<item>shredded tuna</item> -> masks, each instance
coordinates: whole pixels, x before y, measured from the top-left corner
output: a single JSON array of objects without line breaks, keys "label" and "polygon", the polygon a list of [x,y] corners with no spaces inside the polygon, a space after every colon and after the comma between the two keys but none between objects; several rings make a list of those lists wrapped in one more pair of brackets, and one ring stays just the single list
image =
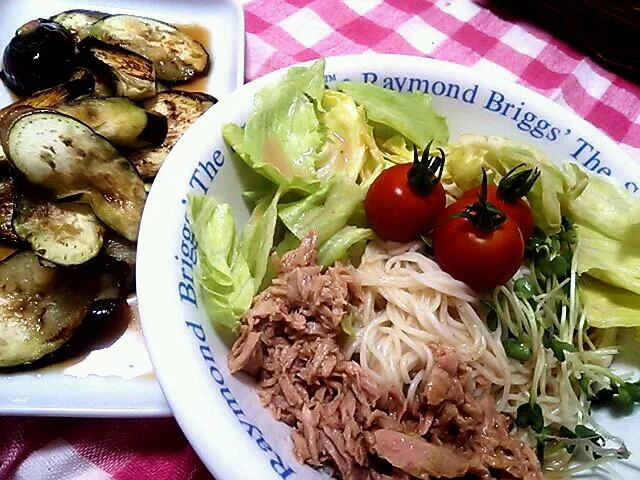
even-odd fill
[{"label": "shredded tuna", "polygon": [[232,372],[244,371],[257,379],[257,388],[261,401],[278,419],[290,425],[294,453],[300,461],[318,467],[329,465],[344,479],[428,479],[434,477],[450,478],[467,476],[484,479],[501,478],[542,479],[540,465],[531,448],[509,435],[509,419],[496,410],[495,401],[489,397],[475,398],[466,390],[468,371],[451,349],[438,345],[433,346],[436,364],[417,401],[409,405],[402,392],[381,386],[354,361],[346,358],[338,342],[341,320],[362,302],[360,288],[347,267],[337,265],[323,270],[316,262],[316,235],[308,235],[299,248],[274,261],[278,274],[270,286],[254,299],[253,308],[244,316],[240,335],[230,351],[229,366]]}]

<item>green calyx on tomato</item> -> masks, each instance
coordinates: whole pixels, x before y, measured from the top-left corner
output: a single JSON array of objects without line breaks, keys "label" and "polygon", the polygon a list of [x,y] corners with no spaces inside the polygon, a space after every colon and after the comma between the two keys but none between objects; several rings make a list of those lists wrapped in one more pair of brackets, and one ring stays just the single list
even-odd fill
[{"label": "green calyx on tomato", "polygon": [[498,187],[498,196],[506,202],[514,202],[528,194],[540,175],[540,170],[536,168],[534,169],[527,169],[517,172],[517,170],[526,165],[521,163],[509,171],[500,181]]},{"label": "green calyx on tomato", "polygon": [[476,199],[470,196],[461,198],[446,208],[439,217],[434,228],[432,237],[434,254],[439,266],[453,277],[465,283],[477,291],[488,292],[512,278],[522,264],[524,253],[524,244],[521,232],[515,220],[487,200],[487,175],[483,171],[483,185]]},{"label": "green calyx on tomato", "polygon": [[420,159],[417,148],[414,143],[413,149],[414,153],[414,161],[408,173],[408,182],[411,188],[417,193],[423,195],[427,194],[432,191],[439,182],[442,176],[445,159],[445,153],[441,148],[437,148],[439,154],[431,154],[430,150],[433,140],[431,140],[426,146]]},{"label": "green calyx on tomato", "polygon": [[483,175],[481,188],[477,196],[477,202],[469,204],[465,209],[453,215],[456,217],[462,217],[467,219],[473,223],[480,231],[487,232],[491,232],[497,229],[507,218],[506,214],[487,199],[488,193],[488,184],[486,170],[483,167],[482,171]]},{"label": "green calyx on tomato", "polygon": [[439,154],[431,155],[430,151],[431,141],[425,148],[424,153],[420,159],[414,146],[414,163],[402,163],[383,170],[370,187],[365,198],[364,206],[367,218],[372,229],[381,239],[403,243],[419,239],[431,231],[437,219],[446,207],[446,194],[440,180],[444,163],[444,152],[439,148]]}]

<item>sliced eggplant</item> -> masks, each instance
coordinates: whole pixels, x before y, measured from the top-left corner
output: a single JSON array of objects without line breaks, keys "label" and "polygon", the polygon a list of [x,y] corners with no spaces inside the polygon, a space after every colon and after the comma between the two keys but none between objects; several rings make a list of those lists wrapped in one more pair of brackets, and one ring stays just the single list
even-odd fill
[{"label": "sliced eggplant", "polygon": [[68,10],[51,17],[52,20],[61,24],[75,36],[79,40],[80,40],[87,36],[89,27],[97,21],[109,15],[103,12],[83,9],[74,9],[72,10]]},{"label": "sliced eggplant", "polygon": [[64,203],[52,201],[44,192],[26,186],[21,188],[15,202],[15,212],[13,218],[13,228],[19,238],[30,244],[32,249],[42,258],[59,265],[80,265],[97,256],[101,249],[103,244],[104,227],[88,205],[79,203]]},{"label": "sliced eggplant", "polygon": [[140,174],[145,178],[155,177],[169,152],[188,128],[207,110],[218,101],[215,98],[205,93],[189,92],[174,90],[168,90],[159,93],[153,98],[143,103],[144,108],[164,115],[168,122],[168,132],[162,145],[155,147],[149,147],[129,152],[128,156],[135,166]]},{"label": "sliced eggplant", "polygon": [[127,240],[113,232],[109,232],[106,237],[103,248],[103,255],[108,263],[115,269],[121,273],[123,280],[122,285],[126,292],[135,292],[134,280],[135,272],[136,244]]},{"label": "sliced eggplant", "polygon": [[132,271],[135,265],[136,249],[136,244],[125,239],[117,234],[109,233],[105,239],[103,251],[104,255],[118,262],[125,264]]},{"label": "sliced eggplant", "polygon": [[4,50],[2,62],[3,69],[0,73],[0,79],[15,93],[21,96],[26,96],[38,91],[58,85],[66,81],[75,67],[76,55],[76,46],[74,37],[68,30],[58,23],[47,19],[38,18],[27,22],[16,30],[15,35]]},{"label": "sliced eggplant", "polygon": [[5,173],[0,180],[0,240],[13,244],[20,243],[20,239],[12,227],[12,220],[14,215],[15,185],[13,178],[7,173]]},{"label": "sliced eggplant", "polygon": [[0,263],[0,367],[9,367],[33,362],[64,345],[82,321],[96,300],[115,298],[119,295],[118,278],[113,274],[98,271],[91,265],[71,269],[64,267],[48,268],[41,265],[36,254],[31,251],[22,251],[12,255]]},{"label": "sliced eggplant", "polygon": [[0,142],[10,161],[29,181],[50,191],[58,198],[80,197],[84,203],[88,203],[100,220],[129,240],[136,240],[146,195],[142,180],[132,166],[108,141],[82,122],[59,112],[41,109],[29,111],[7,123],[0,121]]},{"label": "sliced eggplant", "polygon": [[138,54],[115,45],[103,42],[92,37],[87,37],[79,43],[80,55],[83,63],[107,77],[116,96],[123,96],[138,101],[153,97],[155,93],[155,69],[152,61]]},{"label": "sliced eggplant", "polygon": [[149,145],[161,145],[165,139],[167,132],[167,119],[163,115],[145,110],[128,99],[123,97],[97,98],[88,97],[72,102],[58,106],[57,110],[80,120],[89,126],[97,133],[105,137],[114,145],[134,148]]},{"label": "sliced eggplant", "polygon": [[113,96],[113,91],[110,83],[108,79],[94,70],[90,70],[83,67],[77,67],[71,75],[70,80],[81,78],[86,75],[90,75],[94,79],[95,87],[91,95],[100,98],[104,98]]},{"label": "sliced eggplant", "polygon": [[104,41],[133,51],[153,61],[158,79],[173,83],[183,82],[197,76],[206,74],[209,68],[209,55],[204,47],[185,33],[173,26],[150,18],[127,15],[112,15],[93,23],[89,29],[89,35]]},{"label": "sliced eggplant", "polygon": [[0,118],[10,111],[22,106],[41,107],[50,107],[77,99],[78,98],[93,93],[95,88],[95,78],[88,72],[84,72],[76,78],[74,78],[63,84],[37,92],[27,97],[17,101],[0,110]]}]

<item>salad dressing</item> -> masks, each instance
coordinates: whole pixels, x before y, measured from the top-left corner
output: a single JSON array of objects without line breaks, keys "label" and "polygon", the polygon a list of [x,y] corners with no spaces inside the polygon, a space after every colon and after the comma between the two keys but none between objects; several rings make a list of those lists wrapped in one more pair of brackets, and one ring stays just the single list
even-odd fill
[{"label": "salad dressing", "polygon": [[[206,27],[196,24],[174,24],[174,26],[191,37],[193,39],[201,44],[209,53],[210,51],[211,38],[210,33]],[[201,76],[198,76],[187,82],[179,85],[178,89],[186,91],[199,92],[206,92],[209,79],[209,74]],[[209,58],[212,65],[210,68],[213,69],[213,58]]]}]

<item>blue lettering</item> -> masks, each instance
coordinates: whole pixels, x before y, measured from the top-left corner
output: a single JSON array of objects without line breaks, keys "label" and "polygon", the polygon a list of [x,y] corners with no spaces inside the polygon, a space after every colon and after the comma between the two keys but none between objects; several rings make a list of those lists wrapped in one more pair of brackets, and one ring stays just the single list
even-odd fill
[{"label": "blue lettering", "polygon": [[585,148],[588,148],[590,152],[594,150],[594,147],[588,142],[581,137],[576,141],[581,144],[570,156],[577,160],[579,160],[579,158],[578,158]]},{"label": "blue lettering", "polygon": [[[212,156],[213,160],[213,161],[216,166],[220,168],[224,165],[225,158],[220,151],[221,150],[215,150]],[[219,161],[217,160],[222,159]]]},{"label": "blue lettering", "polygon": [[598,169],[597,173],[603,175],[610,176],[612,172],[610,168],[606,166],[603,166],[599,169]]},{"label": "blue lettering", "polygon": [[196,183],[199,188],[204,192],[202,193],[207,193],[208,189],[207,187],[198,177],[199,170],[196,168],[193,173],[191,177],[189,182],[189,186],[193,189],[195,189],[197,185],[194,185],[194,181]]},{"label": "blue lettering", "polygon": [[[375,84],[377,81],[378,77],[376,73],[370,72],[363,72],[363,82],[366,83],[370,83]],[[335,81],[335,77],[334,75],[334,79]]]},{"label": "blue lettering", "polygon": [[[178,286],[179,295],[181,301],[185,301],[197,306],[196,294],[193,285],[185,283],[181,281]],[[184,277],[184,270],[183,275]]]},{"label": "blue lettering", "polygon": [[451,82],[448,86],[446,94],[447,97],[450,98],[458,99],[458,98],[460,91],[460,86],[456,84],[452,83]]},{"label": "blue lettering", "polygon": [[401,77],[394,77],[395,80],[397,88],[398,91],[402,91],[403,88],[407,80],[407,79],[408,78],[404,77],[401,83],[400,78]]},{"label": "blue lettering", "polygon": [[204,359],[213,363],[215,363],[215,358],[214,360],[213,355],[209,346],[207,345],[200,345],[200,350],[202,355]]},{"label": "blue lettering", "polygon": [[600,153],[600,151],[596,151],[589,159],[582,163],[588,169],[592,171],[594,171],[599,167],[600,163],[600,159],[598,158]]},{"label": "blue lettering", "polygon": [[635,193],[637,192],[639,188],[634,182],[630,181],[625,183],[625,188],[633,193]]},{"label": "blue lettering", "polygon": [[228,387],[223,387],[225,388],[220,389],[220,393],[227,403],[229,407],[236,416],[245,415],[243,411],[240,407],[237,401],[231,392]]},{"label": "blue lettering", "polygon": [[412,92],[413,91],[421,91],[424,93],[428,93],[428,87],[429,85],[427,80],[425,79],[414,78],[410,78],[409,81],[408,91]]},{"label": "blue lettering", "polygon": [[432,86],[431,91],[434,95],[440,96],[440,95],[444,94],[446,87],[444,83],[445,82],[439,81],[435,81]]},{"label": "blue lettering", "polygon": [[276,455],[278,460],[274,459],[270,460],[271,465],[274,470],[282,479],[285,479],[296,472],[290,467],[284,465],[280,457]]},{"label": "blue lettering", "polygon": [[195,336],[202,342],[206,341],[206,336],[203,327],[199,324],[187,321],[186,324],[189,328],[191,328]]},{"label": "blue lettering", "polygon": [[489,98],[483,108],[487,109],[494,112],[499,112],[502,108],[502,103],[505,99],[504,95],[496,91],[492,90]]},{"label": "blue lettering", "polygon": [[209,369],[211,377],[221,386],[225,384],[224,379],[221,373],[218,368],[214,365],[211,365]]},{"label": "blue lettering", "polygon": [[465,90],[462,95],[462,100],[466,103],[470,104],[474,104],[478,92],[479,86],[477,84],[473,87]]}]

